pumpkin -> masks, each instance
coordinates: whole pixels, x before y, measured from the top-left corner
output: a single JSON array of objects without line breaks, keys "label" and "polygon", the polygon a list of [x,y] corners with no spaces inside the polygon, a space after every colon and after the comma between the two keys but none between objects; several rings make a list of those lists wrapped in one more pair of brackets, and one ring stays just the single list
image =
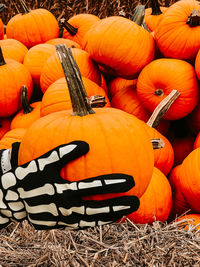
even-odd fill
[{"label": "pumpkin", "polygon": [[8,59],[12,59],[17,61],[21,63],[23,63],[25,55],[27,54],[28,50],[26,46],[20,42],[14,39],[3,39],[5,40],[0,40],[0,44],[3,54],[4,57]]},{"label": "pumpkin", "polygon": [[200,146],[200,132],[199,132],[196,137],[193,144],[193,149],[199,148]]},{"label": "pumpkin", "polygon": [[65,19],[62,24],[61,22],[63,29],[63,33],[62,37],[68,39],[72,40],[79,44],[82,48],[84,36],[87,32],[96,22],[100,20],[101,19],[92,14],[76,14],[67,21]]},{"label": "pumpkin", "polygon": [[65,44],[68,46],[66,47],[76,48],[80,48],[81,50],[81,46],[79,44],[72,40],[63,38],[55,38],[50,40],[49,40],[45,43],[47,44],[51,44],[56,46],[58,44]]},{"label": "pumpkin", "polygon": [[172,192],[171,187],[168,180],[164,174],[158,169],[154,167],[152,177],[150,182],[146,190],[140,199],[140,205],[137,211],[134,212],[126,216],[136,224],[147,224],[145,223],[151,224],[155,221],[159,221],[164,222],[168,219],[172,205]]},{"label": "pumpkin", "polygon": [[11,122],[10,129],[21,128],[27,128],[36,120],[40,117],[40,113],[41,101],[35,102],[30,105],[27,95],[27,90],[26,86],[22,86],[21,92],[21,96],[22,110],[19,111],[14,117]]},{"label": "pumpkin", "polygon": [[[76,48],[72,48],[72,52],[76,62],[80,70],[82,76],[87,78],[95,82],[99,85],[101,85],[101,74],[99,70],[98,65],[94,62],[86,51]],[[46,61],[43,67],[40,78],[40,84],[42,92],[44,93],[50,85],[58,79],[65,76],[60,62],[58,56],[56,52],[54,52]]]},{"label": "pumpkin", "polygon": [[157,27],[162,19],[163,18],[163,14],[169,9],[166,7],[160,7],[158,1],[159,0],[151,0],[150,3],[150,7],[145,10],[145,15],[144,19],[146,24],[148,28],[151,32],[154,32]]},{"label": "pumpkin", "polygon": [[0,139],[2,139],[2,138],[5,134],[7,132],[10,130],[11,118],[0,118]]},{"label": "pumpkin", "polygon": [[10,130],[4,135],[0,141],[0,149],[9,149],[11,148],[13,143],[17,142],[21,142],[23,138],[23,136],[24,136],[27,129],[23,128],[16,128],[11,130]]},{"label": "pumpkin", "polygon": [[57,38],[59,33],[59,26],[57,21],[55,17],[51,12],[46,9],[40,8],[32,10],[28,9],[24,1],[25,0],[18,0],[23,10],[23,13],[18,14],[14,16],[8,21],[6,29],[6,34],[8,38],[16,39],[22,43],[28,48],[38,44],[43,43],[53,38]]},{"label": "pumpkin", "polygon": [[[45,116],[53,112],[55,112],[68,109],[72,109],[70,97],[66,80],[67,78],[68,77],[64,77],[59,79],[49,86],[47,90],[45,92],[42,99],[41,104],[41,116]],[[83,83],[88,96],[89,97],[96,95],[103,96],[105,97],[106,107],[110,107],[110,103],[108,98],[104,90],[95,83],[90,80],[86,78],[82,77]]]},{"label": "pumpkin", "polygon": [[[59,56],[61,59],[62,65],[67,76],[68,86],[71,98],[73,110],[69,110],[52,113],[37,120],[29,127],[22,141],[19,151],[19,163],[22,164],[33,159],[54,147],[63,143],[67,143],[73,140],[82,140],[88,142],[90,149],[87,154],[71,162],[61,170],[61,176],[65,179],[73,181],[110,173],[125,173],[134,176],[135,186],[129,192],[121,194],[133,194],[139,197],[144,193],[149,183],[152,176],[154,162],[152,145],[144,127],[144,123],[134,116],[120,110],[112,108],[97,108],[93,110],[88,104],[82,81],[72,55],[71,50],[60,44],[57,48]],[[76,68],[74,73],[73,71],[71,63]],[[113,197],[109,193],[106,197]],[[97,196],[100,198],[105,198],[105,196]]]},{"label": "pumpkin", "polygon": [[154,58],[155,47],[154,40],[150,33],[134,22],[130,20],[123,17],[117,16],[112,16],[99,20],[86,34],[84,40],[84,45],[83,47],[98,64],[101,65],[106,73],[128,79],[132,79],[136,78],[144,66],[151,62]]},{"label": "pumpkin", "polygon": [[146,109],[152,112],[159,103],[174,89],[178,90],[180,94],[179,98],[175,101],[165,115],[164,118],[170,120],[176,120],[184,117],[190,113],[194,109],[197,104],[199,100],[199,88],[198,83],[193,66],[187,62],[182,60],[165,58],[161,58],[153,61],[143,68],[137,80],[137,94],[140,100],[143,104]]},{"label": "pumpkin", "polygon": [[38,44],[29,49],[29,50],[24,59],[24,65],[27,67],[31,74],[33,81],[35,87],[40,87],[40,77],[42,70],[43,67],[46,61],[56,50],[54,46],[49,44]]},{"label": "pumpkin", "polygon": [[[2,19],[0,19],[0,40],[4,39],[4,25]],[[3,11],[6,7],[6,5],[2,4],[0,4],[0,13],[4,12]]]},{"label": "pumpkin", "polygon": [[199,231],[200,229],[200,214],[188,214],[183,216],[182,216],[178,218],[177,218],[176,222],[181,223],[179,224],[178,225],[178,226],[185,230],[189,230],[194,229]]},{"label": "pumpkin", "polygon": [[21,104],[19,100],[20,98],[20,93],[22,85],[26,85],[28,89],[28,100],[31,97],[33,88],[31,75],[27,68],[22,64],[16,61],[17,60],[8,59],[4,59],[1,48],[0,50],[0,89],[1,87],[0,94],[0,117],[6,117],[10,116],[14,114],[21,109]]},{"label": "pumpkin", "polygon": [[195,58],[200,46],[200,37],[199,16],[198,12],[200,11],[199,1],[182,0],[175,3],[169,7],[158,26],[155,30],[155,39],[158,46],[160,50],[165,57],[188,60],[193,60]]}]

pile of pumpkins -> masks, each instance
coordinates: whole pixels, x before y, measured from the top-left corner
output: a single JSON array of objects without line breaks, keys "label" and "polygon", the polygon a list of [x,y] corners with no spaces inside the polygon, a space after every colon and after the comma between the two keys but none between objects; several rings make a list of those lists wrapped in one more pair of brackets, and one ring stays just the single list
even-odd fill
[{"label": "pile of pumpkins", "polygon": [[[101,19],[93,14],[77,14],[69,19],[63,18],[59,21],[47,10],[41,8],[33,10],[28,9],[24,1],[19,0],[23,12],[12,17],[8,23],[4,35],[4,25],[0,22],[0,89],[0,149],[10,148],[13,142],[21,142],[19,153],[19,164],[23,164],[57,146],[75,140],[82,140],[89,143],[90,149],[88,153],[67,165],[61,172],[62,177],[71,181],[112,173],[124,173],[133,176],[135,185],[131,190],[117,195],[136,195],[140,200],[140,208],[126,217],[136,223],[152,223],[156,220],[164,222],[173,220],[188,210],[199,224],[200,204],[200,95],[199,89],[200,73],[200,7],[198,1],[188,0],[181,0],[168,7],[159,7],[157,0],[152,0],[152,7],[137,6],[133,18],[129,19],[122,16],[114,16]],[[173,90],[177,90],[179,94],[166,112],[162,117],[158,125],[150,125],[149,121],[158,106]],[[69,50],[79,70],[73,78],[63,66],[59,55]],[[98,106],[88,100],[94,96],[103,96],[104,104]],[[164,145],[158,149],[153,149],[152,143],[155,139],[162,140]],[[90,197],[95,199],[112,197],[112,195],[101,195]],[[65,49],[60,50],[64,45]]]}]

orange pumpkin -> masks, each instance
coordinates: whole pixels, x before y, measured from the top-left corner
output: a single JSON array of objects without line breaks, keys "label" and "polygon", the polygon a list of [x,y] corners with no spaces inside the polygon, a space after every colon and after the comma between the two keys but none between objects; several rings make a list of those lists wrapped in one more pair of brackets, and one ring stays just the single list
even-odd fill
[{"label": "orange pumpkin", "polygon": [[0,48],[0,89],[1,87],[0,94],[0,117],[7,117],[12,115],[21,109],[20,96],[21,87],[25,84],[28,89],[28,100],[31,97],[33,88],[31,75],[27,68],[22,64],[16,61],[17,60],[8,59],[4,59],[3,54],[2,56],[2,51]]},{"label": "orange pumpkin", "polygon": [[3,39],[5,40],[0,40],[0,44],[3,54],[4,57],[8,59],[12,59],[17,61],[21,63],[23,63],[25,55],[27,54],[28,50],[26,46],[20,42],[14,39]]},{"label": "orange pumpkin", "polygon": [[193,66],[185,61],[176,59],[171,59],[163,58],[152,61],[149,65],[145,66],[139,75],[137,82],[137,93],[140,100],[151,113],[161,101],[175,88],[180,94],[179,98],[175,101],[165,115],[164,118],[170,120],[175,120],[184,117],[190,113],[194,109],[197,104],[199,100],[199,88],[198,83]]},{"label": "orange pumpkin", "polygon": [[[45,92],[42,99],[41,106],[41,116],[45,116],[53,112],[70,109],[72,108],[71,103],[70,97],[67,84],[66,79],[65,77],[59,79],[49,86],[47,90]],[[90,80],[86,78],[82,77],[83,83],[87,93],[88,97],[90,97],[94,95],[100,95],[105,97],[106,105],[106,107],[110,107],[110,103],[108,98],[104,90],[95,83]]]},{"label": "orange pumpkin", "polygon": [[23,128],[17,128],[15,129],[9,130],[2,138],[0,141],[0,149],[7,149],[11,148],[13,143],[17,142],[21,142],[23,138],[23,136],[24,136],[27,129]]},{"label": "orange pumpkin", "polygon": [[194,227],[196,231],[198,230],[199,232],[200,228],[200,214],[189,214],[182,216],[176,219],[178,220],[175,221],[179,222],[181,223],[177,225],[185,230],[187,230],[193,228],[194,230]]},{"label": "orange pumpkin", "polygon": [[[4,39],[4,25],[2,19],[0,19],[0,40]],[[0,4],[0,13],[4,12],[3,11],[6,7],[6,5],[2,4]]]},{"label": "orange pumpkin", "polygon": [[62,24],[64,28],[63,31],[63,36],[61,37],[72,40],[79,44],[82,48],[84,36],[93,25],[101,19],[92,14],[77,14],[72,17],[67,21],[66,21]]},{"label": "orange pumpkin", "polygon": [[[128,192],[122,194],[134,194],[139,197],[144,193],[149,183],[152,176],[154,162],[152,145],[146,132],[143,122],[135,117],[120,110],[112,108],[101,108],[92,110],[84,99],[84,88],[77,70],[71,75],[71,70],[70,68],[73,57],[70,52],[70,48],[65,49],[62,45],[57,48],[63,63],[64,70],[67,74],[68,87],[71,95],[73,110],[73,117],[72,110],[56,112],[43,117],[34,122],[28,129],[21,143],[19,153],[19,164],[25,163],[49,150],[57,145],[75,140],[82,140],[89,143],[90,149],[87,154],[69,163],[62,169],[61,174],[63,178],[73,181],[110,173],[125,173],[134,176],[135,186]],[[77,95],[79,90],[81,90],[81,98]],[[76,86],[72,86],[72,82],[76,83]],[[111,197],[108,193],[107,197]],[[77,75],[75,80],[74,75]]]},{"label": "orange pumpkin", "polygon": [[40,85],[40,77],[42,70],[43,67],[46,61],[56,50],[54,46],[49,44],[38,44],[29,49],[29,50],[24,59],[24,65],[27,67],[31,74],[33,81],[34,85],[38,88]]},{"label": "orange pumpkin", "polygon": [[155,30],[155,39],[158,46],[163,55],[166,57],[181,59],[190,60],[194,59],[199,49],[200,45],[200,34],[199,19],[199,15],[195,16],[195,13],[198,13],[200,10],[199,1],[182,0],[175,3],[169,7],[158,26]]},{"label": "orange pumpkin", "polygon": [[[76,62],[80,70],[82,76],[87,78],[95,82],[99,85],[101,85],[101,74],[99,70],[98,65],[94,62],[86,51],[76,48],[72,48],[72,52]],[[41,73],[40,80],[40,84],[42,92],[44,93],[51,84],[57,80],[62,77],[64,77],[64,73],[60,62],[58,56],[56,52],[54,52],[47,60],[45,63]]]},{"label": "orange pumpkin", "polygon": [[146,24],[148,28],[151,32],[154,32],[157,27],[162,19],[163,18],[163,14],[169,9],[166,7],[160,7],[158,1],[159,0],[151,0],[150,3],[151,7],[146,9],[145,11],[145,15],[144,19]]},{"label": "orange pumpkin", "polygon": [[43,43],[53,38],[57,38],[59,33],[59,28],[58,23],[55,17],[51,12],[46,9],[40,8],[32,10],[29,10],[25,4],[24,0],[19,0],[23,10],[23,13],[18,14],[14,16],[8,21],[6,29],[6,34],[8,38],[16,39],[22,43],[28,48],[38,44]]},{"label": "orange pumpkin", "polygon": [[182,178],[181,171],[181,165],[176,165],[178,166],[174,167],[170,173],[169,177],[169,181],[172,189],[173,197],[173,203],[169,218],[172,220],[176,217],[182,214],[188,210],[190,210],[190,207],[186,199],[185,198],[183,193],[181,189],[181,182]]},{"label": "orange pumpkin", "polygon": [[150,224],[154,222],[154,221],[158,221],[165,222],[168,218],[172,205],[172,194],[171,187],[165,175],[158,169],[154,167],[153,174],[150,182],[145,192],[140,199],[140,205],[137,211],[134,212],[127,216],[132,221],[137,224],[146,224],[146,223]]},{"label": "orange pumpkin", "polygon": [[47,44],[51,44],[56,46],[58,44],[65,44],[68,46],[66,47],[76,48],[80,48],[81,50],[81,46],[79,44],[72,40],[63,38],[55,38],[50,40],[49,40],[45,43]]},{"label": "orange pumpkin", "polygon": [[103,68],[106,72],[115,76],[119,76],[123,78],[129,79],[133,79],[137,77],[142,68],[154,59],[155,46],[153,38],[150,33],[134,22],[130,20],[123,17],[117,16],[113,16],[102,19],[95,24],[86,34],[84,40],[84,48],[97,63],[103,66]]},{"label": "orange pumpkin", "polygon": [[5,134],[5,133],[9,131],[10,130],[11,118],[0,118],[0,140]]},{"label": "orange pumpkin", "polygon": [[24,85],[21,90],[21,94],[22,110],[19,111],[14,117],[11,122],[10,129],[21,128],[27,128],[36,120],[40,117],[40,113],[41,101],[35,102],[30,105],[30,104],[27,97],[27,89]]}]

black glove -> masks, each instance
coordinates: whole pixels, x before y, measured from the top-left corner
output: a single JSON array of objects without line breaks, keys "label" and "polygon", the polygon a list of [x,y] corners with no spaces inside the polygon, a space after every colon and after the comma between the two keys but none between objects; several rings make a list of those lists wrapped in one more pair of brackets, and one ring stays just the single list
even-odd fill
[{"label": "black glove", "polygon": [[0,179],[0,226],[1,228],[7,225],[12,221],[21,221],[26,219],[37,229],[53,229],[57,228],[76,229],[81,229],[114,222],[138,209],[139,205],[139,199],[135,196],[124,196],[100,201],[96,200],[82,200],[84,196],[100,194],[125,192],[131,189],[135,184],[132,176],[121,174],[112,174],[104,175],[75,182],[70,182],[61,178],[60,173],[61,168],[69,162],[85,154],[89,151],[89,147],[87,143],[80,141],[73,142],[59,146],[38,158],[23,165],[15,167],[3,173]]}]

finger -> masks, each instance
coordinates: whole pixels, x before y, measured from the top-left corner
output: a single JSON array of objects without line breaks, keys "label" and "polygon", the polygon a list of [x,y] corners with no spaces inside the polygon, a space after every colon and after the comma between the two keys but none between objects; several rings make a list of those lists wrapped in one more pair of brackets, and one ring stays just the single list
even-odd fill
[{"label": "finger", "polygon": [[63,193],[65,190],[64,198],[68,196],[72,197],[76,197],[93,195],[100,194],[113,193],[117,193],[126,192],[135,186],[134,178],[132,176],[124,174],[116,173],[112,173],[114,174],[103,175],[92,178],[87,179],[69,183],[69,184],[55,184],[58,193]]}]

